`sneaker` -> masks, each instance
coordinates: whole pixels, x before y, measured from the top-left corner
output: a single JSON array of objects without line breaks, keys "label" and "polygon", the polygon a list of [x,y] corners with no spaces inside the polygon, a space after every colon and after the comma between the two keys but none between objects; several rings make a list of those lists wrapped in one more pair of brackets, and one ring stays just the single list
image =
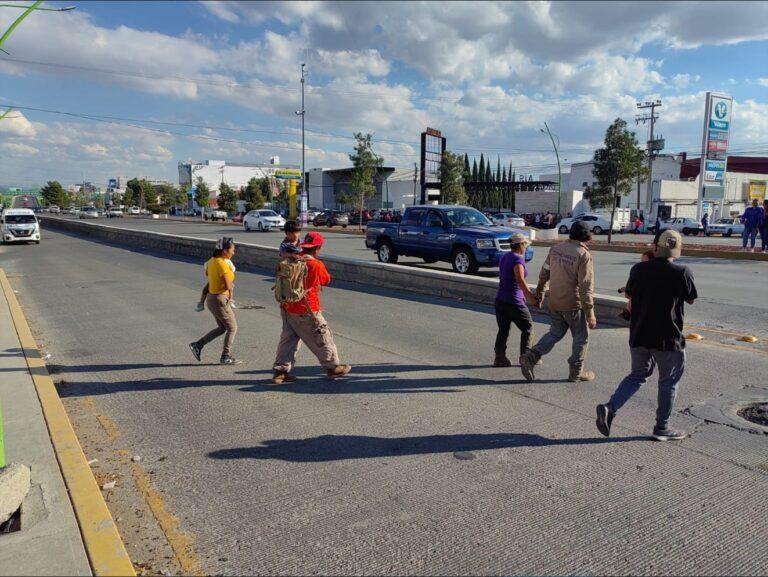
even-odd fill
[{"label": "sneaker", "polygon": [[665,429],[654,428],[652,435],[653,439],[658,441],[679,440],[685,439],[688,436],[686,432],[674,429],[668,426]]},{"label": "sneaker", "polygon": [[350,373],[352,369],[351,365],[345,364],[341,365],[337,365],[334,369],[327,369],[326,373],[328,379],[333,380],[339,377],[345,376]]},{"label": "sneaker", "polygon": [[238,308],[235,303],[234,301],[230,300],[229,304],[232,309],[236,309]]},{"label": "sneaker", "polygon": [[596,407],[597,418],[596,421],[596,425],[601,434],[609,438],[612,421],[615,415],[608,404],[601,404]]},{"label": "sneaker", "polygon": [[754,248],[750,248],[749,251],[750,253],[754,253],[755,251],[755,249]]},{"label": "sneaker", "polygon": [[201,356],[202,348],[204,348],[197,343],[198,342],[194,342],[189,344],[189,347],[193,355],[198,362],[202,361],[201,360]]},{"label": "sneaker", "polygon": [[594,372],[590,371],[584,371],[583,369],[579,369],[571,368],[569,372],[568,381],[571,382],[586,382],[594,380],[596,376]]},{"label": "sneaker", "polygon": [[534,367],[536,362],[533,357],[530,352],[520,357],[520,364],[522,373],[525,379],[529,382],[533,382],[535,378]]},{"label": "sneaker", "polygon": [[272,380],[273,384],[285,384],[294,382],[298,379],[289,373],[280,371],[275,371]]},{"label": "sneaker", "polygon": [[195,312],[201,312],[205,310],[205,305],[202,303],[198,303],[195,310],[197,311]]},{"label": "sneaker", "polygon": [[493,367],[498,368],[511,367],[512,365],[511,361],[504,355],[496,355],[493,365]]},{"label": "sneaker", "polygon": [[242,361],[230,356],[226,355],[221,357],[220,362],[221,365],[238,365],[242,364]]}]

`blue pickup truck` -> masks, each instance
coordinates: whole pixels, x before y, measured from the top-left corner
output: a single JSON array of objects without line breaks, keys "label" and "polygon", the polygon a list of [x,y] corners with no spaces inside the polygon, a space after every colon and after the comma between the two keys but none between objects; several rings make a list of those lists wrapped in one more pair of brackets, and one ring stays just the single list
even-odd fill
[{"label": "blue pickup truck", "polygon": [[[396,263],[399,256],[409,256],[423,258],[428,264],[440,261],[451,263],[454,271],[464,274],[476,274],[480,267],[496,267],[504,254],[510,250],[510,237],[515,231],[530,236],[522,229],[512,229],[496,225],[476,209],[462,206],[429,205],[409,207],[405,210],[401,223],[394,223],[374,221],[367,223],[366,247],[376,251],[380,262]],[[525,257],[527,262],[533,258],[533,249],[528,247]]]}]

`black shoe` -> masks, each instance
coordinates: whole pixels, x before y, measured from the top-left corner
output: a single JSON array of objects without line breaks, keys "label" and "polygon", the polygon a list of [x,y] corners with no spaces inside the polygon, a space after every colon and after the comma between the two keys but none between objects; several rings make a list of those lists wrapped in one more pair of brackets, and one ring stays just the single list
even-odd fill
[{"label": "black shoe", "polygon": [[654,428],[652,436],[653,439],[659,441],[680,440],[684,439],[689,435],[684,431],[677,430],[668,426],[663,429],[659,429],[658,427]]},{"label": "black shoe", "polygon": [[596,421],[596,425],[601,434],[609,438],[612,421],[615,415],[615,414],[607,404],[601,404],[596,407],[597,418]]},{"label": "black shoe", "polygon": [[202,361],[201,360],[201,356],[202,348],[204,348],[197,343],[198,342],[194,342],[189,344],[189,347],[193,355],[198,362]]},{"label": "black shoe", "polygon": [[222,356],[220,360],[220,364],[225,365],[238,365],[242,364],[242,361],[230,356]]}]

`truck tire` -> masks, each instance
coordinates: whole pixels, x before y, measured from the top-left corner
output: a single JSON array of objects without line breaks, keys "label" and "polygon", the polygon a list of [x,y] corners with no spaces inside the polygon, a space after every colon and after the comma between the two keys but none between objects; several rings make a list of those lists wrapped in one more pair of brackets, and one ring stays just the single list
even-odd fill
[{"label": "truck tire", "polygon": [[452,254],[451,263],[454,271],[462,274],[475,275],[478,271],[478,265],[472,250],[468,247],[457,247]]},{"label": "truck tire", "polygon": [[397,263],[398,255],[395,251],[391,241],[380,241],[377,246],[377,255],[379,262],[390,264],[394,264]]},{"label": "truck tire", "polygon": [[731,237],[733,233],[732,229],[729,229],[723,236],[727,237]]},{"label": "truck tire", "polygon": [[569,230],[568,229],[565,225],[561,225],[558,230],[559,234],[568,234]]}]

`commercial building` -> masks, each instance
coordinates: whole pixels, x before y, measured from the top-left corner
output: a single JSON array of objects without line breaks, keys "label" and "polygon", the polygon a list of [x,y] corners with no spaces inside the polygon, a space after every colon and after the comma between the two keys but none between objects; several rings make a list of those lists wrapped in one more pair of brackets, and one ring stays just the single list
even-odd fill
[{"label": "commercial building", "polygon": [[[309,207],[313,209],[347,209],[352,210],[359,208],[350,203],[344,201],[356,196],[351,187],[353,168],[336,169],[316,168],[307,171],[307,183]],[[366,208],[370,210],[386,208],[398,210],[402,210],[406,207],[414,204],[414,193],[417,189],[417,185],[413,179],[414,170],[397,170],[392,167],[380,167],[374,179],[376,190],[376,194],[366,200]]]},{"label": "commercial building", "polygon": [[279,157],[272,157],[270,164],[229,163],[222,160],[189,161],[178,163],[179,185],[190,193],[200,177],[211,191],[210,198],[215,199],[218,195],[219,184],[225,183],[234,189],[244,188],[252,178],[301,179],[300,167],[279,165]]}]

